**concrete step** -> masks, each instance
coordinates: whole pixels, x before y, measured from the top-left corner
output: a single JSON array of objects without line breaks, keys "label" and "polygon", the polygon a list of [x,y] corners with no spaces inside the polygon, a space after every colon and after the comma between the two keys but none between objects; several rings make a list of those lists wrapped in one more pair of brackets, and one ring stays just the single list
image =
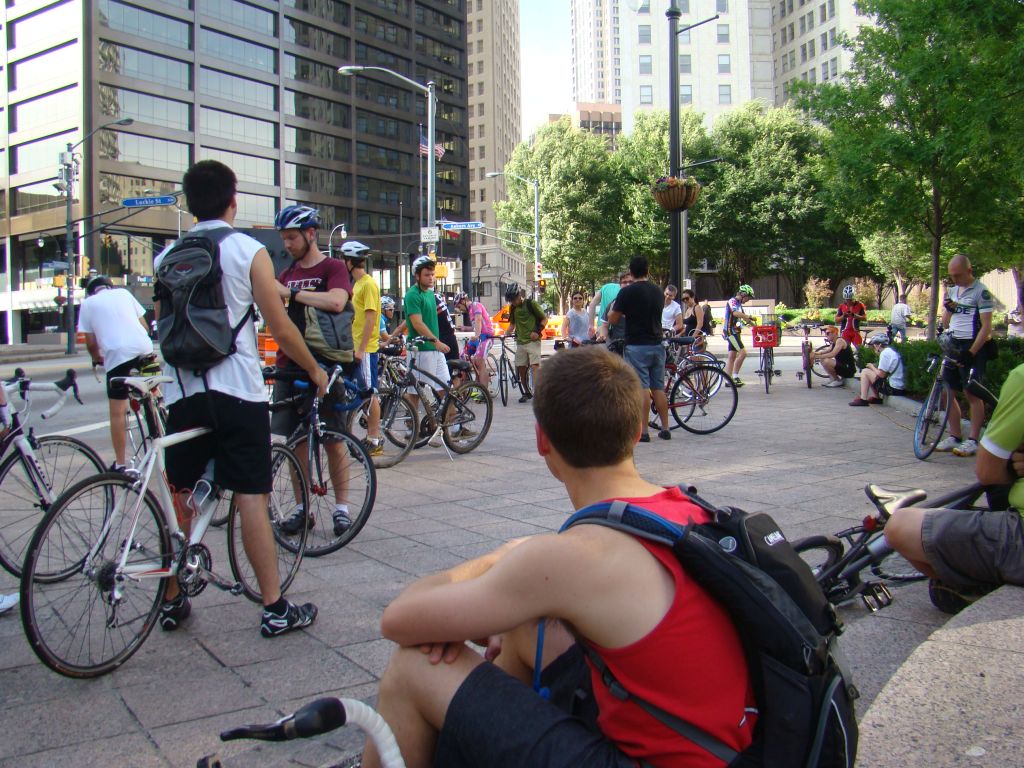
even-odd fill
[{"label": "concrete step", "polygon": [[[20,345],[0,345],[0,368],[16,363],[60,358],[66,356],[66,347],[62,345],[18,344]],[[80,352],[85,349],[79,345],[75,350]]]}]

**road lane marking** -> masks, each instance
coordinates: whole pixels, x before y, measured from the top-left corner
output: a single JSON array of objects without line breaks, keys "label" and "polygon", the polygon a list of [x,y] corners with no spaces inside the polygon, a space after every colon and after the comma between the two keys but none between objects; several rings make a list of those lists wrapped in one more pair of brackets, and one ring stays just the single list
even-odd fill
[{"label": "road lane marking", "polygon": [[109,427],[109,419],[103,421],[85,425],[66,430],[55,431],[42,436],[56,435],[65,436],[72,436]]}]

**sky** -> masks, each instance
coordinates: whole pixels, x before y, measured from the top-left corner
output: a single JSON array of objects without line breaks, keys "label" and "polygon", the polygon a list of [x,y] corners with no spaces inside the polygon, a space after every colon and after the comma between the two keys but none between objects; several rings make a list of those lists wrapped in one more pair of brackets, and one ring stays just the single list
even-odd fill
[{"label": "sky", "polygon": [[520,0],[521,50],[522,138],[526,139],[547,121],[548,113],[568,113],[572,108],[572,74],[569,0]]}]

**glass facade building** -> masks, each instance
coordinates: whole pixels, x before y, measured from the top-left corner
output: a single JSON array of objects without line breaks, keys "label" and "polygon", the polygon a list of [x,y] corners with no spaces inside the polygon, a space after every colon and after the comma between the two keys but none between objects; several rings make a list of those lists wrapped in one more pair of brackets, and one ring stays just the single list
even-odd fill
[{"label": "glass facade building", "polygon": [[[446,150],[437,167],[438,218],[468,218],[466,27],[465,0],[8,0],[0,11],[5,45],[0,67],[8,85],[0,109],[7,130],[0,151],[4,172],[0,187],[0,283],[6,290],[0,335],[15,343],[40,327],[57,324],[54,282],[63,256],[66,201],[57,184],[59,152],[96,130],[76,151],[81,162],[73,203],[78,251],[91,267],[129,283],[148,283],[154,253],[193,222],[183,203],[133,214],[119,206],[122,199],[177,191],[185,167],[200,159],[217,159],[233,167],[239,179],[237,227],[269,227],[278,208],[293,201],[318,207],[324,220],[323,247],[333,226],[345,223],[348,235],[390,255],[393,264],[406,263],[425,218],[425,163],[418,152],[421,127],[427,124],[423,93],[384,73],[361,73],[347,79],[336,72],[343,63],[383,66],[422,83],[437,82],[437,140]],[[444,257],[462,257],[463,242],[447,241]],[[132,125],[100,127],[130,117]]]}]

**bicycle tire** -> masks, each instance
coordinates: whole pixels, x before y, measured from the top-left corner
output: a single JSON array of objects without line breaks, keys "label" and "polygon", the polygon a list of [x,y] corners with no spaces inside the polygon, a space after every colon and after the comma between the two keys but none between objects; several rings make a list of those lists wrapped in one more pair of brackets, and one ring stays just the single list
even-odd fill
[{"label": "bicycle tire", "polygon": [[802,353],[802,366],[804,374],[804,380],[808,389],[812,388],[813,366],[809,356],[812,348],[808,342],[804,342],[802,345],[801,355]]},{"label": "bicycle tire", "polygon": [[[915,424],[914,433],[914,451],[915,457],[922,461],[927,459],[932,453],[945,431],[948,419],[948,407],[940,411],[943,392],[946,388],[941,378],[936,378],[926,399],[919,410]],[[953,396],[951,392],[947,396]]]},{"label": "bicycle tire", "polygon": [[[295,487],[295,481],[301,468],[297,458],[291,450],[280,444],[273,444],[272,449],[272,489],[268,499],[268,514],[276,547],[277,572],[281,594],[285,594],[298,571],[305,549],[309,528],[301,525],[296,533],[286,534],[280,530],[280,524],[293,510]],[[229,511],[227,531],[227,550],[230,569],[243,594],[252,602],[262,603],[262,594],[253,569],[245,553],[242,538],[241,513],[232,494]],[[300,498],[308,500],[305,483],[299,482]]]},{"label": "bicycle tire", "polygon": [[[487,390],[478,384],[472,382],[463,385],[454,391],[452,399],[455,407],[454,422],[443,427],[443,439],[447,447],[452,451],[459,454],[466,454],[476,448],[485,438],[490,428],[493,412],[492,400]],[[465,435],[463,431],[472,424],[476,429],[470,428],[472,435]],[[484,412],[481,420],[477,406],[481,406]]]},{"label": "bicycle tire", "polygon": [[[321,557],[336,551],[351,542],[367,522],[375,502],[377,486],[376,470],[364,446],[350,434],[323,429],[314,463],[305,479],[308,487],[308,503],[304,508],[311,517],[308,539],[305,544],[305,557]],[[331,481],[327,450],[328,445],[337,445],[342,464],[340,470],[344,478],[342,492],[336,492]],[[346,504],[352,525],[341,534],[334,534],[332,516],[337,502]],[[301,435],[289,442],[288,447],[298,456],[301,450],[303,458],[308,457],[308,446],[297,447],[305,438]],[[290,514],[293,508],[282,508],[279,515],[282,520]],[[341,500],[335,501],[340,494]]]},{"label": "bicycle tire", "polygon": [[[130,531],[133,543],[128,563],[167,569],[173,558],[170,535],[158,502],[152,491],[145,491],[137,525],[131,529],[129,512],[140,496],[135,483],[120,473],[107,473],[87,478],[71,487],[49,510],[34,535],[27,552],[21,588],[21,619],[33,653],[50,669],[67,677],[92,678],[111,672],[133,656],[154,627],[168,578],[126,578],[116,580],[121,594],[113,607],[110,588],[115,582],[115,568]],[[92,563],[85,563],[91,548],[100,542]],[[72,617],[62,615],[74,602],[77,606]],[[110,527],[102,541],[98,538],[109,520]]]},{"label": "bicycle tire", "polygon": [[771,348],[763,348],[762,353],[761,365],[762,371],[762,376],[764,380],[765,393],[770,394],[771,379],[773,374],[773,352]]},{"label": "bicycle tire", "polygon": [[[678,368],[676,372],[676,378],[678,378],[678,370],[694,364],[702,363],[714,366],[724,372],[724,363],[709,352],[704,351],[688,356]],[[709,393],[712,397],[718,392],[721,387],[724,380],[718,377],[714,383],[713,387]]]},{"label": "bicycle tire", "polygon": [[486,357],[485,365],[488,376],[488,391],[492,398],[492,401],[498,398],[500,394],[499,389],[498,369],[499,365],[497,358],[493,353],[489,352]]},{"label": "bicycle tire", "polygon": [[733,380],[718,367],[707,364],[699,364],[680,371],[669,401],[669,410],[675,420],[683,429],[696,434],[710,434],[721,429],[732,420],[738,404],[738,394]]},{"label": "bicycle tire", "polygon": [[822,578],[823,574],[841,560],[845,551],[845,547],[842,541],[835,536],[827,535],[815,535],[795,540],[792,545],[794,550],[809,567],[815,579],[827,593],[827,587],[832,585],[824,585]]},{"label": "bicycle tire", "polygon": [[[820,378],[831,378],[827,371],[824,368],[820,360],[814,360],[811,367],[811,373]],[[831,349],[832,345],[830,344],[821,344],[814,351],[819,353]]]},{"label": "bicycle tire", "polygon": [[509,371],[510,365],[504,353],[500,359],[499,368],[499,388],[501,400],[503,407],[508,405],[509,385]]},{"label": "bicycle tire", "polygon": [[49,488],[50,502],[46,501],[39,493],[38,483],[41,479],[26,464],[26,460],[16,448],[0,464],[0,488],[3,500],[0,504],[0,566],[19,579],[25,555],[35,529],[50,506],[70,486],[90,476],[104,472],[103,462],[95,451],[85,443],[72,437],[53,435],[38,438],[33,452],[44,473]]},{"label": "bicycle tire", "polygon": [[[416,408],[408,398],[395,391],[378,394],[380,410],[381,453],[377,455],[369,455],[376,469],[393,467],[406,458],[413,448],[417,439],[417,429]],[[364,442],[370,452],[368,436],[368,401],[358,408],[350,412],[347,428],[349,433]]]}]

